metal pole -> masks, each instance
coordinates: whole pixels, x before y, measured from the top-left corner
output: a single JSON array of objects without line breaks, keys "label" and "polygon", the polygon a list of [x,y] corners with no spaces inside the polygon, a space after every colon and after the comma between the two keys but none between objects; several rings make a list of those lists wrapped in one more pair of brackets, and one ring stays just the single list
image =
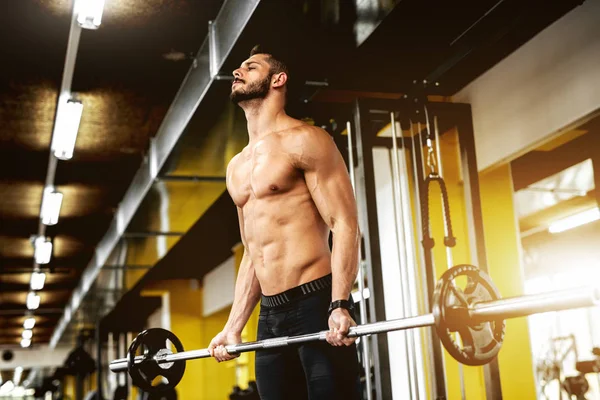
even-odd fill
[{"label": "metal pole", "polygon": [[[397,248],[400,270],[401,280],[400,280],[403,302],[403,313],[405,317],[412,314],[410,307],[410,287],[407,275],[407,270],[409,267],[404,231],[401,227],[403,225],[401,216],[403,209],[402,200],[400,171],[398,157],[397,139],[396,124],[394,112],[390,113],[392,141],[392,169],[393,206],[397,243]],[[411,394],[411,398],[419,399],[418,386],[418,378],[416,370],[416,357],[413,338],[412,331],[407,331],[404,339],[407,356],[407,364],[409,380],[408,381]]]},{"label": "metal pole", "polygon": [[[376,198],[372,145],[372,138],[368,123],[369,113],[365,112],[362,101],[358,99],[354,102],[355,136],[357,155],[356,182],[358,195],[362,198],[361,206],[363,220],[361,226],[363,230],[363,240],[364,244],[367,279],[372,290],[369,304],[369,320],[373,322],[379,319],[385,319],[385,303],[378,295],[383,292],[383,279],[381,275],[381,259],[378,221],[377,217]],[[389,368],[389,355],[387,337],[374,337],[371,343],[375,390],[377,400],[381,400],[391,398],[391,378]]]},{"label": "metal pole", "polygon": [[95,336],[97,353],[96,356],[96,381],[97,385],[96,394],[96,399],[104,399],[102,388],[103,384],[103,376],[102,347],[102,338],[100,326],[100,320],[96,324]]},{"label": "metal pole", "polygon": [[[366,398],[370,400],[372,399],[372,384],[370,368],[371,362],[369,343],[369,337],[365,336],[361,341],[361,344],[363,356],[363,368],[365,372]],[[364,265],[362,261],[361,246],[359,246],[358,267],[358,286],[362,303],[359,308],[360,318],[363,323],[367,321],[366,308],[366,300],[364,296],[364,280],[363,271]],[[348,149],[349,171],[351,183],[354,191],[355,199],[356,197],[356,189],[354,165],[353,144],[351,121],[347,121],[346,125],[348,140]],[[362,230],[359,222],[359,230],[362,236]]]},{"label": "metal pole", "polygon": [[[431,350],[430,360],[433,371],[432,378],[432,397],[441,400],[446,400],[447,392],[444,359],[439,338],[436,331],[432,330],[429,335],[428,339]],[[425,250],[423,246],[419,246],[421,247],[424,260],[424,266],[423,264],[425,283],[424,290],[427,295],[428,302],[431,303],[436,282],[435,273],[435,266],[431,249]],[[426,174],[423,150],[421,122],[417,122],[418,140],[419,152],[415,154],[418,158],[419,169],[415,164],[415,170],[417,174],[417,191],[419,192],[424,187],[420,184],[425,180]],[[422,241],[423,238],[423,224],[426,221],[422,221],[420,227],[419,236]],[[420,214],[418,219],[422,220],[422,214]],[[414,143],[417,136],[413,136]]]},{"label": "metal pole", "polygon": [[[434,136],[435,142],[438,174],[443,180],[443,167],[441,158],[439,128],[438,130],[437,116],[434,116]],[[464,371],[463,364],[458,365],[459,372],[461,399],[466,400],[466,393]],[[448,269],[454,265],[453,261],[452,248],[447,246],[445,247],[446,253],[447,265]],[[427,123],[427,129],[429,137],[431,137],[430,127],[430,123],[427,106],[425,104],[424,108],[425,116]],[[448,222],[446,218],[446,214],[442,212],[444,227],[444,233],[446,237],[449,235],[448,228]],[[443,196],[441,199],[443,209],[445,206]]]},{"label": "metal pole", "polygon": [[76,400],[83,400],[84,382],[84,377],[78,372],[76,372],[76,385],[75,396]]},{"label": "metal pole", "polygon": [[[411,142],[413,169],[413,180],[415,191],[415,204],[417,231],[417,237],[421,239],[422,227],[422,221],[420,203],[421,205],[420,194],[420,182],[418,170],[420,164],[417,160],[418,153],[416,147],[416,136],[414,132],[414,126],[412,120],[410,120]],[[427,289],[427,280],[425,256],[423,247],[417,245],[417,251],[419,259],[418,264],[422,290]],[[429,384],[429,392],[434,394],[435,383],[434,360],[432,352],[427,352],[428,358],[428,364],[429,376],[434,377],[428,380]],[[419,297],[421,301],[419,313],[425,312],[430,309],[428,295]],[[433,348],[432,338],[431,335],[424,335],[427,348]]]},{"label": "metal pole", "polygon": [[[477,326],[480,322],[522,317],[538,313],[595,306],[600,304],[600,288],[585,287],[503,299],[479,303],[472,306],[469,311],[470,321],[469,325]],[[435,326],[436,320],[432,313],[423,315],[361,325],[350,328],[348,337],[355,337],[423,327]],[[226,346],[226,350],[231,354],[275,348],[315,341],[325,341],[328,330],[324,330],[316,333],[289,337],[282,337]],[[165,353],[154,356],[154,360],[159,364],[210,357],[209,349],[201,349],[171,354]],[[128,358],[111,361],[109,369],[114,372],[127,371]],[[136,365],[144,360],[144,356],[138,356],[133,359]]]}]

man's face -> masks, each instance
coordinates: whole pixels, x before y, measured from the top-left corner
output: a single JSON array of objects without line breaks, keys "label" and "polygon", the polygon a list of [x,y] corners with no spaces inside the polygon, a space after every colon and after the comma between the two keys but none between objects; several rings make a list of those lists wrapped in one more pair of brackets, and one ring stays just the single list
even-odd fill
[{"label": "man's face", "polygon": [[243,62],[239,68],[233,71],[234,79],[230,96],[231,100],[236,104],[245,101],[256,99],[264,99],[270,90],[272,74],[270,72],[270,67],[267,61],[267,56],[263,54],[256,54]]}]

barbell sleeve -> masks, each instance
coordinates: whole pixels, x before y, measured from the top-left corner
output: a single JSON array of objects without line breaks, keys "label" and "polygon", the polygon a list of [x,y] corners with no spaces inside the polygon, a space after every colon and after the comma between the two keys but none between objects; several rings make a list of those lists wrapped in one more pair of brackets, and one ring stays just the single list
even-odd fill
[{"label": "barbell sleeve", "polygon": [[469,313],[473,322],[488,321],[495,319],[510,319],[540,313],[587,307],[600,304],[600,288],[581,287],[579,288],[562,290],[530,295],[520,296],[496,300],[488,302],[483,302],[474,306]]},{"label": "barbell sleeve", "polygon": [[[513,318],[539,313],[569,309],[588,307],[600,304],[600,288],[588,288],[579,288],[494,300],[473,305],[470,309],[469,314],[474,326],[479,322]],[[435,318],[433,314],[429,314],[360,325],[350,328],[348,337],[357,337],[374,334],[431,326],[435,326]],[[290,337],[283,337],[253,342],[249,342],[226,346],[226,350],[231,354],[253,351],[269,348],[283,347],[288,345],[314,341],[325,341],[327,330],[316,333]],[[160,364],[183,360],[188,360],[211,357],[208,348],[158,356],[153,359]],[[128,365],[127,358],[113,360],[108,366],[112,372],[127,372]],[[137,356],[134,360],[135,364],[141,362],[145,357]]]}]

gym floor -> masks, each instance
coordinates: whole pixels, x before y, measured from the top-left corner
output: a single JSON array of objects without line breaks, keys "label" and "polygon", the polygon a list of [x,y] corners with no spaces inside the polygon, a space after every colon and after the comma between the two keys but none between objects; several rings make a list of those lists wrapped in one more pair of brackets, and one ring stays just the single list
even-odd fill
[{"label": "gym floor", "polygon": [[[294,72],[286,113],[330,133],[352,176],[363,237],[359,272],[352,290],[359,325],[407,318],[401,330],[361,336],[357,341],[363,399],[600,399],[600,310],[585,299],[600,279],[598,238],[600,234],[600,53],[600,0],[459,0],[452,2],[431,0],[5,0],[0,6],[0,321],[0,399],[248,399],[257,398],[254,351],[243,352],[235,361],[188,360],[179,382],[160,394],[142,390],[126,362],[114,373],[109,363],[129,356],[129,344],[145,329],[160,328],[173,332],[167,351],[178,352],[173,343],[180,340],[185,350],[205,349],[228,319],[243,251],[236,208],[225,187],[228,162],[249,143],[244,112],[229,100],[233,72],[259,42],[286,54]],[[468,286],[464,271],[453,281],[469,300],[468,318],[457,324],[473,335],[485,332],[471,343],[482,353],[457,352],[449,342],[468,347],[466,331],[444,333],[455,322],[444,314],[457,305],[455,297],[435,297],[451,266],[474,265],[481,272],[478,292]],[[501,298],[517,297],[521,312],[504,304],[499,319],[474,321],[480,302],[494,301],[494,288]],[[255,341],[259,316],[256,308],[242,333],[243,342]],[[428,190],[426,178],[439,175],[447,189],[445,200],[435,181]],[[456,246],[444,246],[450,219]],[[164,372],[175,378],[181,362]],[[436,243],[432,248],[423,240],[428,232]],[[421,315],[421,327],[410,326]]]}]

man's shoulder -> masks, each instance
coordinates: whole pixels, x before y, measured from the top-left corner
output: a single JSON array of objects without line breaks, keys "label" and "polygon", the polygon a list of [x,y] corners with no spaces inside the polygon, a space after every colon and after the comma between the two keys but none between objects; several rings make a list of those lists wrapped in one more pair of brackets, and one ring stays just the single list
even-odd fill
[{"label": "man's shoulder", "polygon": [[300,144],[313,144],[317,145],[325,141],[330,142],[332,138],[327,131],[319,127],[304,122],[288,130],[283,136],[289,142],[293,145],[296,146]]},{"label": "man's shoulder", "polygon": [[226,168],[226,176],[229,177],[236,164],[240,158],[243,152],[243,150],[233,156],[230,160]]},{"label": "man's shoulder", "polygon": [[285,139],[285,150],[293,160],[293,164],[298,168],[303,169],[307,169],[320,160],[329,159],[337,147],[334,142],[332,137],[328,132],[321,128],[313,125],[306,124],[301,126],[296,127],[289,133]]}]

